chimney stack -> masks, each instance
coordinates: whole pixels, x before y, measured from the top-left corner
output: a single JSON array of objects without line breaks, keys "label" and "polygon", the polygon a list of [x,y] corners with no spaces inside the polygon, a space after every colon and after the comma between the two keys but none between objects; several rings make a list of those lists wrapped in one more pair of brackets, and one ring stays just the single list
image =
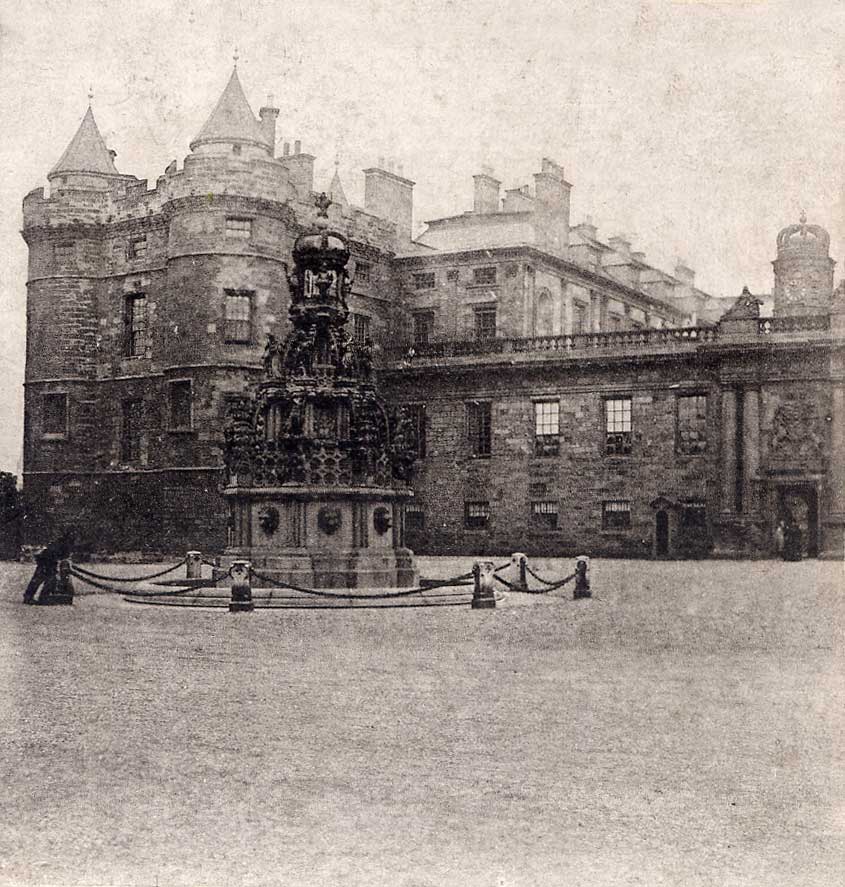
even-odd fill
[{"label": "chimney stack", "polygon": [[270,148],[271,157],[275,157],[276,121],[279,114],[279,109],[274,106],[274,96],[268,93],[267,100],[267,104],[259,109],[260,127],[263,135]]},{"label": "chimney stack", "polygon": [[542,158],[540,172],[533,175],[536,210],[542,217],[538,226],[542,228],[541,237],[556,251],[564,251],[569,243],[570,211],[570,198],[571,184],[565,180],[563,167],[548,158]]},{"label": "chimney stack", "polygon": [[288,146],[285,142],[283,162],[289,173],[290,179],[301,199],[307,200],[313,190],[314,168],[314,156],[306,153],[301,153],[301,141],[297,139],[294,143],[294,154],[288,154]]},{"label": "chimney stack", "polygon": [[494,213],[499,211],[499,190],[502,183],[493,177],[491,167],[483,165],[481,173],[473,176],[474,186],[473,213]]},{"label": "chimney stack", "polygon": [[379,158],[380,167],[372,167],[364,170],[365,181],[364,186],[364,207],[366,211],[395,224],[397,240],[401,245],[411,242],[413,211],[413,188],[415,183],[394,172],[383,169],[383,158]]}]

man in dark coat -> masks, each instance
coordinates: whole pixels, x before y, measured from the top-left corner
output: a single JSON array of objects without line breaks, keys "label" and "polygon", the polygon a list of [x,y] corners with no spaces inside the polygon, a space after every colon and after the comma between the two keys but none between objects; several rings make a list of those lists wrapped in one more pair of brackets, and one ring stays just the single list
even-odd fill
[{"label": "man in dark coat", "polygon": [[37,567],[24,594],[24,603],[29,604],[35,603],[35,597],[41,587],[41,593],[38,600],[39,604],[44,601],[49,591],[51,581],[55,580],[58,562],[69,557],[74,547],[74,532],[67,528],[58,539],[50,544],[35,556]]}]

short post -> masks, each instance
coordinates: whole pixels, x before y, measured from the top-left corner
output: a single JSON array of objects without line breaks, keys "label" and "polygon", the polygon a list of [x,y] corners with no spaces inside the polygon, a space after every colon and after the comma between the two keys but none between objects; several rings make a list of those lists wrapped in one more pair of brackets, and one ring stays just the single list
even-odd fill
[{"label": "short post", "polygon": [[527,579],[527,556],[523,553],[517,552],[512,554],[511,559],[511,566],[517,568],[517,577],[513,583],[517,589],[524,592],[528,592]]},{"label": "short post", "polygon": [[476,561],[473,566],[474,587],[471,609],[494,609],[496,605],[494,582],[494,575],[495,565],[489,561]]},{"label": "short post", "polygon": [[236,560],[232,564],[229,572],[232,578],[231,595],[229,606],[229,612],[243,612],[252,611],[254,607],[250,582],[251,562],[243,560]]},{"label": "short post", "polygon": [[589,576],[590,568],[590,558],[585,555],[578,555],[575,560],[575,584],[573,594],[573,599],[591,598],[591,589]]},{"label": "short post", "polygon": [[186,555],[187,578],[192,579],[199,579],[202,575],[202,556],[200,551],[189,550]]}]

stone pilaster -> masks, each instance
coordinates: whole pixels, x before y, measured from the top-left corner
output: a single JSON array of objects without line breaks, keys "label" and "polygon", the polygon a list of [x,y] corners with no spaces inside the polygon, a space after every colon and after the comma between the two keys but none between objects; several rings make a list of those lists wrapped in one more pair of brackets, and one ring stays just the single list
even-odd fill
[{"label": "stone pilaster", "polygon": [[722,390],[721,403],[722,412],[721,423],[721,512],[726,513],[734,513],[736,508],[736,474],[737,470],[736,431],[736,391],[732,388],[726,388]]},{"label": "stone pilaster", "polygon": [[760,390],[754,387],[745,387],[743,391],[743,427],[742,431],[743,449],[743,512],[748,513],[757,513],[759,506],[758,496],[759,482],[760,450]]}]

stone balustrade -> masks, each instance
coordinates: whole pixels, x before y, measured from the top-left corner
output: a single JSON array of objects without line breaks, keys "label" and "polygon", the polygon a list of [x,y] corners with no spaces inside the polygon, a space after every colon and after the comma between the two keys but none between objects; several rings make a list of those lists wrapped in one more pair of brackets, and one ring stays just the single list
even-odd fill
[{"label": "stone balustrade", "polygon": [[[669,348],[687,344],[692,345],[718,342],[720,338],[719,324],[712,326],[700,326],[680,328],[642,329],[571,335],[542,336],[525,338],[498,337],[492,338],[442,340],[419,344],[387,347],[383,351],[383,359],[388,363],[413,359],[440,359],[509,354],[571,353],[575,356],[592,351]],[[830,315],[810,315],[759,319],[757,335],[768,335],[780,333],[826,331],[830,329]]]}]

